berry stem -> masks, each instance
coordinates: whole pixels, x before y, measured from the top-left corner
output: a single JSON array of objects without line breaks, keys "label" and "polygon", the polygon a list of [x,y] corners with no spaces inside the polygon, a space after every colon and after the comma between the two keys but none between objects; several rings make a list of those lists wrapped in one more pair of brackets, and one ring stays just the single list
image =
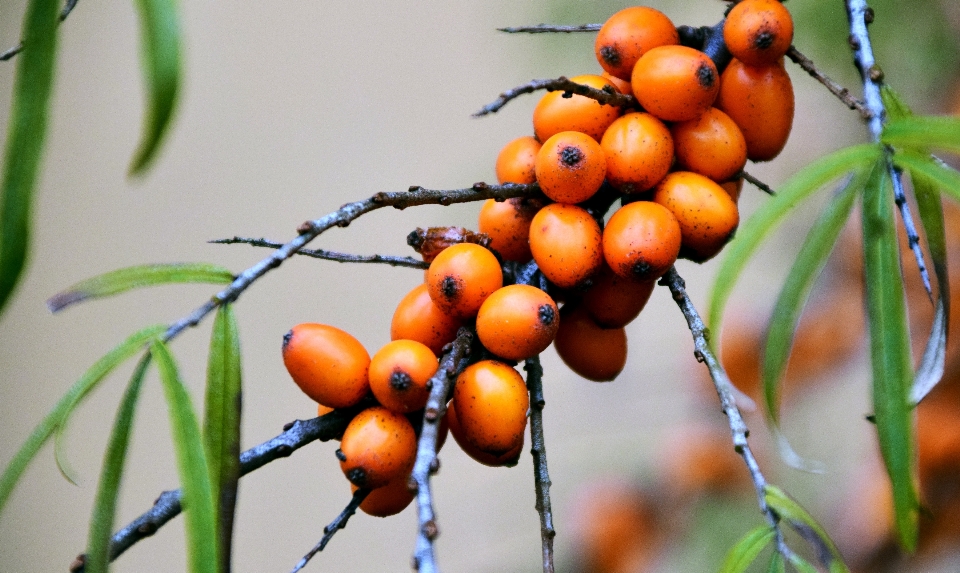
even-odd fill
[{"label": "berry stem", "polygon": [[525,360],[524,369],[527,373],[527,384],[530,394],[530,415],[531,453],[533,457],[536,501],[535,506],[540,516],[543,564],[543,573],[554,573],[553,550],[553,541],[556,533],[553,526],[550,493],[551,482],[548,472],[542,414],[545,403],[542,385],[543,370],[538,355]]}]

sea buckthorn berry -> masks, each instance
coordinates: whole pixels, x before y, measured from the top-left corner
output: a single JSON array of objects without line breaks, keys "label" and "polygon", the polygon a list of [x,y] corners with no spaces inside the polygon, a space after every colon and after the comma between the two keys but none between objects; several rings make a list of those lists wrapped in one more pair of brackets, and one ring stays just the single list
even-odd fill
[{"label": "sea buckthorn berry", "polygon": [[681,171],[669,174],[654,191],[654,201],[669,209],[674,215],[679,223],[682,237],[681,256],[697,262],[703,262],[717,254],[733,235],[739,223],[739,216],[736,204],[725,190],[713,181],[699,174]]},{"label": "sea buckthorn berry", "polygon": [[488,248],[492,239],[481,232],[477,233],[462,227],[449,226],[447,227],[431,227],[427,229],[418,228],[407,235],[407,244],[422,256],[424,262],[431,263],[441,251],[454,244],[467,243],[473,243]]},{"label": "sea buckthorn berry", "polygon": [[644,281],[637,281],[621,277],[604,265],[600,272],[595,277],[593,286],[584,293],[581,303],[596,323],[605,328],[615,328],[624,327],[635,319],[646,305],[656,283],[654,280]]},{"label": "sea buckthorn berry", "polygon": [[604,257],[611,270],[621,277],[641,281],[649,281],[657,279],[672,266],[679,254],[681,245],[681,228],[674,214],[664,206],[648,201],[637,201],[623,206],[613,214],[603,233],[603,249]]},{"label": "sea buckthorn berry", "polygon": [[669,129],[657,118],[647,113],[629,113],[615,120],[604,133],[601,144],[607,159],[607,180],[622,192],[629,193],[641,192],[653,188],[668,172],[674,160],[674,144]]},{"label": "sea buckthorn berry", "polygon": [[776,63],[789,49],[793,36],[793,20],[787,8],[778,0],[744,0],[733,7],[725,19],[723,35],[726,45],[732,55],[747,65],[756,66]]},{"label": "sea buckthorn berry", "polygon": [[549,138],[538,152],[535,165],[536,179],[542,191],[549,198],[560,203],[575,204],[587,200],[598,191],[606,176],[607,160],[599,143],[588,135],[574,131],[565,131],[556,134]]},{"label": "sea buckthorn berry", "polygon": [[604,329],[597,325],[583,307],[578,305],[565,305],[561,312],[561,324],[554,342],[554,346],[558,354],[566,365],[577,374],[591,381],[602,382],[614,380],[625,366],[627,353],[627,343],[625,330],[621,328]]},{"label": "sea buckthorn berry", "polygon": [[621,94],[628,95],[632,95],[633,91],[629,79],[629,74],[627,79],[621,79],[605,71],[600,75],[613,85]]},{"label": "sea buckthorn berry", "polygon": [[322,416],[332,412],[334,411],[334,408],[329,407],[322,404],[318,404],[317,413],[318,416]]},{"label": "sea buckthorn berry", "polygon": [[415,432],[407,418],[382,407],[378,406],[369,408],[357,414],[344,431],[338,456],[340,460],[341,469],[350,482],[359,487],[378,488],[409,471],[415,458],[417,446]]},{"label": "sea buckthorn berry", "polygon": [[[533,115],[533,124],[536,137],[539,141],[544,142],[557,133],[564,131],[578,131],[586,134],[599,141],[607,127],[621,114],[620,107],[602,104],[590,98],[574,94],[566,98],[563,91],[553,91],[544,95],[535,108]],[[611,82],[598,75],[583,75],[570,78],[573,82],[597,89],[617,89]]]},{"label": "sea buckthorn berry", "polygon": [[497,356],[511,360],[523,360],[540,353],[548,347],[553,340],[559,325],[559,312],[556,304],[548,294],[532,286],[515,284],[501,288],[490,296],[481,307],[477,316],[476,327],[477,333],[484,347]]},{"label": "sea buckthorn berry", "polygon": [[549,280],[561,288],[572,288],[582,285],[599,267],[602,262],[601,231],[599,225],[585,209],[574,205],[552,204],[540,210],[531,222],[529,242],[533,257],[540,269]]},{"label": "sea buckthorn berry", "polygon": [[679,43],[679,38],[675,26],[668,17],[656,9],[638,6],[624,9],[611,16],[600,28],[595,43],[595,52],[598,62],[608,73],[621,79],[629,81],[634,66],[641,56],[654,47]]},{"label": "sea buckthorn berry", "polygon": [[398,305],[394,313],[391,324],[391,340],[397,340],[404,339],[415,340],[422,343],[432,350],[437,357],[441,354],[443,346],[453,341],[462,323],[459,319],[455,318],[440,310],[430,297],[428,285],[421,284],[405,295]]},{"label": "sea buckthorn berry", "polygon": [[742,170],[747,160],[747,148],[746,141],[739,127],[727,114],[717,108],[710,108],[699,118],[675,124],[670,129],[673,139],[678,165],[688,171],[698,173],[718,182],[730,179]]},{"label": "sea buckthorn berry", "polygon": [[456,409],[457,422],[464,438],[473,446],[484,452],[498,457],[513,450],[522,441],[526,424],[529,398],[523,378],[511,367],[501,362],[485,359],[468,367],[458,376],[454,389],[452,401]]},{"label": "sea buckthorn berry", "polygon": [[497,158],[495,168],[497,178],[500,184],[510,183],[523,184],[530,184],[536,181],[534,169],[534,163],[541,144],[533,136],[523,136],[509,142],[500,151]]},{"label": "sea buckthorn berry", "polygon": [[282,354],[285,366],[293,379],[303,392],[318,403],[333,408],[343,408],[357,404],[369,391],[368,378],[369,354],[360,342],[347,332],[332,326],[313,323],[303,323],[292,328],[283,338]]},{"label": "sea buckthorn berry", "polygon": [[478,228],[481,233],[488,235],[491,239],[490,248],[498,252],[503,259],[518,262],[528,262],[532,257],[528,241],[530,224],[534,216],[544,205],[543,201],[537,198],[517,197],[500,202],[490,199],[486,200],[480,210]]},{"label": "sea buckthorn berry", "polygon": [[631,83],[636,98],[646,111],[665,121],[684,121],[695,119],[712,106],[719,90],[719,75],[713,62],[702,52],[685,46],[671,45],[651,49],[639,60],[634,68]]},{"label": "sea buckthorn berry", "polygon": [[720,183],[721,187],[728,193],[735,203],[738,202],[742,189],[744,180],[742,177],[738,177],[738,178]]},{"label": "sea buckthorn berry", "polygon": [[468,318],[475,315],[486,298],[502,286],[502,271],[496,257],[487,249],[478,245],[469,243],[461,243],[447,248],[436,257],[427,271],[427,282],[431,299],[442,311],[459,318]]},{"label": "sea buckthorn berry", "polygon": [[[402,512],[413,500],[417,495],[408,488],[410,470],[391,480],[386,485],[372,490],[360,505],[360,510],[374,517],[388,517]],[[354,493],[358,488],[351,483],[351,489]]]},{"label": "sea buckthorn berry", "polygon": [[746,141],[748,158],[754,161],[768,161],[777,156],[785,145],[791,131],[794,112],[794,94],[791,81],[781,60],[776,63],[760,67],[747,66],[734,58],[723,72],[720,83],[720,91],[715,105],[734,120],[741,130]]},{"label": "sea buckthorn berry", "polygon": [[428,382],[438,368],[438,361],[433,351],[422,343],[412,340],[397,340],[387,344],[372,357],[369,369],[370,388],[379,403],[385,407],[397,413],[405,413],[423,409],[429,395]]},{"label": "sea buckthorn berry", "polygon": [[524,435],[520,434],[520,440],[513,449],[498,455],[485,452],[470,443],[467,439],[458,421],[453,402],[451,401],[447,408],[447,412],[444,418],[448,420],[450,432],[461,449],[469,456],[483,465],[494,467],[514,467],[517,463],[522,452],[524,443]]}]

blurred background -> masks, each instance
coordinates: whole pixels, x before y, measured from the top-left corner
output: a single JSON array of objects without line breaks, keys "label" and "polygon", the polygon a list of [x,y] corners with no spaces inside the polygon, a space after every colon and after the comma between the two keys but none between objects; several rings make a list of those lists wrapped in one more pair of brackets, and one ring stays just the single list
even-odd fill
[{"label": "blurred background", "polygon": [[[467,2],[182,2],[186,78],[177,117],[156,166],[140,181],[124,175],[140,134],[143,95],[138,62],[138,24],[132,2],[81,3],[61,29],[52,122],[37,200],[31,265],[0,322],[0,463],[5,464],[60,395],[99,357],[142,325],[170,322],[188,313],[216,291],[204,286],[161,287],[78,306],[53,317],[43,301],[78,280],[131,264],[208,260],[240,272],[268,254],[247,246],[207,245],[208,240],[238,235],[288,240],[299,223],[376,192],[417,185],[449,189],[494,179],[494,158],[504,142],[532,132],[530,116],[539,94],[519,99],[491,118],[471,119],[470,114],[509,87],[535,79],[598,72],[592,34],[506,36],[494,28],[519,24],[599,22],[629,4],[615,1]],[[642,316],[629,327],[629,360],[615,383],[591,384],[568,371],[550,348],[544,355],[545,417],[559,570],[600,572],[715,571],[732,542],[762,521],[744,468],[729,443],[728,430],[680,314],[665,289],[656,289]],[[920,556],[903,564],[889,538],[889,503],[872,427],[863,419],[870,409],[855,231],[841,244],[805,315],[785,398],[784,429],[800,454],[825,464],[819,476],[787,468],[779,459],[759,411],[747,414],[753,443],[767,476],[793,494],[826,525],[858,571],[960,571],[960,432],[958,354],[952,351],[948,379],[920,418],[927,508]],[[324,322],[349,330],[372,352],[388,341],[392,308],[422,277],[418,271],[379,266],[350,266],[304,258],[289,261],[249,290],[236,305],[244,353],[244,449],[271,438],[290,420],[315,416],[316,406],[292,383],[280,359],[281,336],[299,322]],[[32,463],[0,518],[0,571],[64,571],[83,548],[103,450],[131,363],[107,380],[77,411],[67,437],[68,457],[81,478],[77,488],[60,477],[49,447]],[[436,552],[445,571],[540,571],[540,541],[529,454],[513,469],[480,467],[451,443],[441,453],[443,468],[434,481],[440,531]],[[236,571],[289,571],[351,496],[329,444],[313,444],[242,479],[234,549]],[[956,113],[960,10],[951,0],[877,1],[873,36],[878,59],[891,83],[922,113]],[[727,366],[743,390],[755,394],[757,353],[766,319],[793,256],[827,189],[767,243],[736,289],[724,337]],[[774,187],[815,157],[868,137],[859,119],[799,69],[788,64],[798,97],[792,138],[778,160],[747,169]],[[148,509],[160,491],[177,487],[165,402],[157,379],[150,377],[140,404],[119,508],[118,527]],[[417,527],[413,507],[387,520],[359,514],[308,567],[308,571],[408,571]],[[312,246],[361,253],[410,254],[403,238],[418,225],[475,225],[479,204],[381,211],[325,235]],[[792,0],[797,48],[858,94],[841,2]],[[121,556],[114,571],[186,570],[181,518]],[[172,345],[198,405],[202,397],[209,320]],[[708,25],[720,20],[726,4],[715,0],[650,2],[679,24]],[[698,264],[677,264],[701,312],[717,263]],[[0,2],[0,44],[16,44],[25,2]],[[0,125],[7,126],[14,63],[0,63]],[[919,339],[928,331],[929,303],[914,295],[910,314]],[[744,219],[765,197],[748,185],[739,204]],[[960,218],[949,213],[950,244],[960,244]]]}]

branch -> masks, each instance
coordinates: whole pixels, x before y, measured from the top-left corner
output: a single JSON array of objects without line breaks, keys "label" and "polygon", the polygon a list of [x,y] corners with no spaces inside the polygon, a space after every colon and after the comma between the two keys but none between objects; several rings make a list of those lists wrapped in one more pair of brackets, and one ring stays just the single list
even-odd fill
[{"label": "branch", "polygon": [[540,23],[542,24],[524,26],[497,28],[498,31],[514,34],[515,33],[529,33],[533,34],[542,33],[564,33],[587,32],[596,32],[600,30],[601,24],[563,25],[552,25]]},{"label": "branch", "polygon": [[[382,255],[377,254],[368,256],[351,254],[319,249],[300,249],[296,254],[344,263],[381,263],[396,267],[404,267],[420,269],[428,268],[429,264],[419,259],[411,257]],[[257,247],[264,247],[276,249],[283,248],[283,244],[263,239],[245,238],[236,236],[231,238],[212,240],[208,243],[219,244],[247,244]]]},{"label": "branch", "polygon": [[536,500],[536,508],[540,516],[543,565],[543,573],[554,573],[553,552],[553,540],[556,534],[552,521],[552,513],[549,490],[551,483],[548,472],[542,416],[542,412],[545,405],[542,386],[543,371],[538,355],[526,360],[524,367],[527,373],[527,384],[530,394],[531,452],[533,456]]},{"label": "branch", "polygon": [[501,93],[497,100],[485,106],[471,116],[480,117],[488,114],[495,113],[505,106],[508,102],[522,95],[540,90],[553,91],[562,91],[587,97],[595,100],[601,104],[623,107],[636,106],[636,99],[631,95],[622,94],[614,90],[609,91],[594,88],[574,82],[562,76],[555,79],[546,79],[534,80]]},{"label": "branch", "polygon": [[772,196],[776,195],[775,191],[771,187],[760,180],[751,175],[745,171],[741,171],[739,175],[745,180],[755,186],[762,191]]},{"label": "branch", "polygon": [[[9,60],[22,51],[23,47],[22,39],[17,45],[10,48],[0,54],[0,61],[5,61]],[[64,7],[61,12],[59,18],[59,22],[63,22],[70,14],[76,5],[78,0],[66,0]]]},{"label": "branch", "polygon": [[856,110],[864,120],[870,120],[873,116],[873,112],[867,108],[863,101],[853,96],[849,90],[827,76],[816,67],[812,60],[800,52],[792,45],[786,53],[787,57],[820,83],[825,87],[851,110]]},{"label": "branch", "polygon": [[324,529],[324,534],[319,543],[306,554],[297,564],[290,573],[296,573],[302,569],[316,554],[323,550],[326,545],[337,531],[345,528],[349,519],[356,511],[369,494],[371,490],[363,488],[355,490],[351,500],[340,514],[328,525]]},{"label": "branch", "polygon": [[461,328],[455,340],[447,347],[437,371],[428,383],[430,393],[424,412],[423,423],[418,441],[417,455],[411,477],[411,486],[416,486],[417,492],[418,522],[418,532],[413,561],[414,569],[426,573],[437,573],[439,570],[436,564],[433,549],[433,541],[439,533],[435,518],[429,481],[429,475],[439,469],[436,451],[438,426],[446,410],[447,399],[454,380],[462,368],[469,353],[474,336],[470,329]]}]

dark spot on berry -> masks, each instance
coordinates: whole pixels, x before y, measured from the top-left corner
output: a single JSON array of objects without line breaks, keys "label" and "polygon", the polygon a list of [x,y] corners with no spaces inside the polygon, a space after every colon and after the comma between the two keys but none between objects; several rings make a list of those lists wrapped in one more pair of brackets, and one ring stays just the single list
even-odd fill
[{"label": "dark spot on berry", "polygon": [[578,147],[568,146],[561,150],[559,155],[562,163],[569,167],[576,167],[583,159],[583,153]]},{"label": "dark spot on berry", "polygon": [[286,349],[290,342],[293,336],[293,330],[291,330],[283,336],[282,350],[286,350]]},{"label": "dark spot on berry", "polygon": [[541,324],[547,326],[552,325],[556,318],[556,312],[552,304],[542,304],[538,310],[538,318]]},{"label": "dark spot on berry", "polygon": [[455,277],[447,275],[442,281],[440,285],[442,294],[448,299],[452,299],[458,297],[460,290],[460,282]]},{"label": "dark spot on berry", "polygon": [[406,238],[407,244],[419,252],[419,249],[423,244],[425,240],[425,232],[422,228],[418,228],[415,230],[410,232]]},{"label": "dark spot on berry", "polygon": [[705,62],[700,65],[697,71],[697,79],[701,86],[706,89],[711,89],[717,80],[715,69]]},{"label": "dark spot on berry", "polygon": [[773,43],[775,38],[773,34],[767,31],[764,31],[757,35],[754,41],[754,46],[758,49],[763,50],[769,48]]},{"label": "dark spot on berry", "polygon": [[392,374],[389,381],[391,388],[398,391],[406,391],[412,384],[412,380],[408,373],[396,369]]},{"label": "dark spot on berry", "polygon": [[618,50],[613,46],[605,46],[600,49],[600,54],[604,61],[611,66],[616,67],[621,64],[621,57]]},{"label": "dark spot on berry", "polygon": [[647,262],[643,260],[638,260],[632,265],[631,270],[632,274],[639,279],[644,279],[649,278],[649,274],[651,273],[652,269],[651,265]]},{"label": "dark spot on berry", "polygon": [[348,480],[359,488],[364,487],[367,481],[367,474],[363,468],[358,467],[352,469],[347,472],[346,476]]},{"label": "dark spot on berry", "polygon": [[335,454],[338,460],[342,462],[346,462],[347,461],[347,457],[346,456],[342,450],[338,448],[335,452]]}]

